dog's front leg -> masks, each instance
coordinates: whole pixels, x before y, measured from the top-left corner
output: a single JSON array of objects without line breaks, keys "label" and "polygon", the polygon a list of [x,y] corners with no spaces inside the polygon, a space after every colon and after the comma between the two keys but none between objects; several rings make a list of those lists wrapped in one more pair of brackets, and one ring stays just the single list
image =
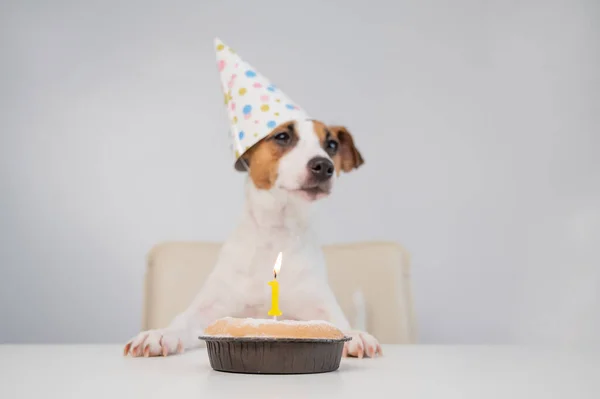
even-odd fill
[{"label": "dog's front leg", "polygon": [[188,349],[199,347],[202,343],[198,338],[207,326],[216,319],[238,313],[243,307],[243,300],[236,290],[229,286],[228,280],[218,274],[210,276],[203,288],[197,295],[185,311],[176,316],[170,324],[165,328],[143,331],[129,341],[124,348],[124,355],[141,356],[165,356],[182,352]]},{"label": "dog's front leg", "polygon": [[357,357],[361,358],[365,356],[374,357],[383,354],[381,346],[377,339],[366,331],[353,330],[334,294],[327,284],[321,284],[320,290],[314,290],[319,293],[316,297],[313,292],[313,297],[309,304],[301,309],[295,309],[294,317],[301,320],[324,320],[330,322],[343,331],[346,336],[352,337],[352,340],[346,342],[344,347],[343,356]]}]

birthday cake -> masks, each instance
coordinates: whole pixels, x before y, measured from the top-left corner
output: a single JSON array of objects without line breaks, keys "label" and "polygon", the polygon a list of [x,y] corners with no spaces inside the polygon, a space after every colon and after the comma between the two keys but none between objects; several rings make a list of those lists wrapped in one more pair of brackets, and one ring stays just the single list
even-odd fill
[{"label": "birthday cake", "polygon": [[329,322],[320,320],[304,321],[243,318],[225,317],[210,324],[199,338],[205,341],[211,366],[214,370],[250,374],[299,374],[328,372],[337,370],[340,365],[344,343],[350,340],[339,329]]}]

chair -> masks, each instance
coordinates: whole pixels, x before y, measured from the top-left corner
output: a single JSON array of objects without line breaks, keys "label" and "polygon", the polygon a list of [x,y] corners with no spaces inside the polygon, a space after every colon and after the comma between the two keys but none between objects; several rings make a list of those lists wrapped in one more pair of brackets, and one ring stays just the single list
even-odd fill
[{"label": "chair", "polygon": [[[362,292],[365,306],[365,329],[385,344],[409,344],[415,342],[416,331],[414,318],[410,278],[410,256],[399,244],[383,242],[365,242],[359,243],[328,245],[323,247],[329,276],[329,283],[347,317],[353,325],[358,315],[353,296],[358,289]],[[206,279],[217,259],[221,244],[205,242],[166,242],[155,246],[148,254],[144,290],[143,329],[161,328],[169,324],[174,317],[188,306]]]}]

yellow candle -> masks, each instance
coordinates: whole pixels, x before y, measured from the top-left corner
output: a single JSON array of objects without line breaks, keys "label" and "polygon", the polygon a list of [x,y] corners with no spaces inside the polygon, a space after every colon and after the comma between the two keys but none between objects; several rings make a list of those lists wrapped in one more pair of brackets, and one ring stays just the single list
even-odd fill
[{"label": "yellow candle", "polygon": [[271,287],[272,294],[271,301],[271,308],[268,313],[269,316],[277,317],[283,315],[279,308],[279,284],[276,279],[281,267],[282,255],[281,251],[278,255],[274,268],[274,279],[267,284]]}]

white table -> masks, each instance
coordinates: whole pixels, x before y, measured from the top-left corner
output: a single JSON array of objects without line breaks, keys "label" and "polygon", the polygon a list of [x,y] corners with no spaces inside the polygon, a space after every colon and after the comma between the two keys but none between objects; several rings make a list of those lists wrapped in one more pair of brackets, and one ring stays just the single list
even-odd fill
[{"label": "white table", "polygon": [[343,359],[339,371],[330,373],[309,375],[247,375],[216,372],[210,368],[205,349],[200,349],[177,356],[162,358],[124,358],[121,345],[65,346],[0,345],[0,398],[117,398],[216,398],[220,397],[243,398],[368,398],[489,398],[572,398],[577,399],[600,398],[600,357],[598,352],[553,350],[498,346],[384,346],[384,357],[373,359]]}]

